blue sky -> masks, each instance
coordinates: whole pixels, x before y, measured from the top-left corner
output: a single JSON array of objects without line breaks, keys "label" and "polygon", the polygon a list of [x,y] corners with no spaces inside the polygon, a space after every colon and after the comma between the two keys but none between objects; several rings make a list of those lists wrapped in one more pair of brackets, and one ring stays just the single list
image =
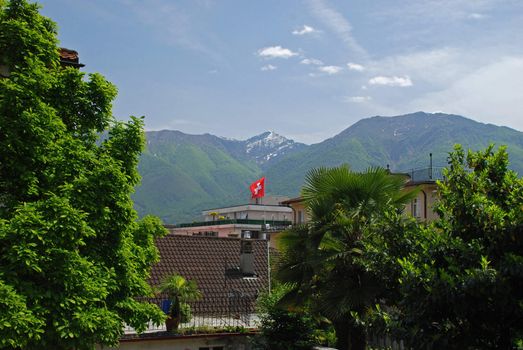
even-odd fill
[{"label": "blue sky", "polygon": [[377,115],[391,116],[417,111],[456,113],[483,122],[507,126],[523,131],[523,0],[378,0],[374,1],[282,0],[247,1],[237,0],[40,0],[42,13],[58,23],[61,46],[78,50],[86,72],[100,72],[118,86],[119,94],[114,106],[114,114],[123,119],[130,115],[146,115],[146,130],[173,129],[195,134],[209,133],[221,136],[242,139],[270,130],[305,143],[319,142],[340,132],[361,118]]}]

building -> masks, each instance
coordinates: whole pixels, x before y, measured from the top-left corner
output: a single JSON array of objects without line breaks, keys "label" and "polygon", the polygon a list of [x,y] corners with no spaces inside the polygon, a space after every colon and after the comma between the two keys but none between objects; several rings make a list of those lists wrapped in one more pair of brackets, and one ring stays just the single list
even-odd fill
[{"label": "building", "polygon": [[159,262],[153,266],[150,279],[150,284],[155,287],[167,276],[177,273],[188,279],[196,281],[203,296],[199,306],[210,312],[214,310],[218,312],[223,312],[216,300],[225,300],[227,305],[235,298],[239,297],[253,301],[257,298],[260,293],[267,289],[269,279],[267,241],[256,239],[224,238],[197,236],[185,236],[169,234],[167,236],[157,239],[156,244],[161,258]]},{"label": "building", "polygon": [[[418,190],[416,197],[405,207],[404,212],[409,215],[416,218],[421,221],[431,222],[439,217],[434,211],[433,208],[438,196],[437,191],[438,191],[437,180],[443,180],[443,171],[444,167],[431,167],[413,169],[408,172],[390,173],[394,175],[400,175],[405,177],[405,191]],[[281,202],[281,204],[291,207],[293,212],[292,219],[292,224],[296,225],[306,223],[310,221],[310,216],[306,209],[305,203],[301,197],[297,197]]]},{"label": "building", "polygon": [[[79,62],[79,56],[77,51],[69,49],[63,48],[59,49],[60,64],[63,68],[68,67],[80,68],[86,66]],[[0,78],[8,78],[10,75],[10,68],[4,64],[0,64]]]},{"label": "building", "polygon": [[297,198],[292,198],[281,202],[281,205],[287,206],[292,209],[292,223],[296,225],[306,223],[310,221],[310,215],[306,209],[304,201],[301,197],[295,197]]},{"label": "building", "polygon": [[218,333],[201,335],[197,334],[181,335],[160,334],[143,336],[134,338],[128,337],[121,340],[119,346],[115,348],[109,347],[97,347],[98,350],[106,349],[137,350],[247,350],[251,349],[249,338],[255,333],[247,332],[245,333]]},{"label": "building", "polygon": [[238,238],[268,238],[267,234],[280,231],[292,224],[293,218],[293,209],[287,206],[276,204],[265,204],[250,203],[240,205],[210,209],[202,211],[203,221],[164,226],[172,233],[178,235],[223,237]]},{"label": "building", "polygon": [[85,66],[85,65],[79,62],[79,56],[77,51],[65,48],[60,48],[60,63],[62,67],[69,67],[80,68]]},{"label": "building", "polygon": [[[188,280],[195,281],[202,295],[201,300],[190,303],[192,318],[189,322],[180,324],[180,335],[167,332],[165,326],[156,327],[151,325],[145,333],[138,334],[131,328],[127,327],[125,333],[119,344],[119,349],[165,349],[204,350],[249,349],[248,336],[252,335],[258,320],[255,310],[255,302],[259,295],[269,288],[269,260],[267,240],[207,237],[201,236],[187,236],[170,234],[156,240],[161,259],[152,269],[150,280],[151,286],[158,286],[165,277],[175,274],[181,275]],[[156,298],[148,298],[147,300],[162,306],[166,296],[160,295]],[[234,331],[241,326],[245,331]],[[184,334],[184,329],[191,331]]]},{"label": "building", "polygon": [[418,220],[428,222],[432,221],[438,218],[438,217],[433,208],[438,196],[437,180],[443,180],[443,171],[444,167],[431,167],[414,169],[407,173],[403,173],[407,179],[405,186],[405,190],[409,191],[416,188],[418,191],[417,195],[405,209],[405,212]]}]

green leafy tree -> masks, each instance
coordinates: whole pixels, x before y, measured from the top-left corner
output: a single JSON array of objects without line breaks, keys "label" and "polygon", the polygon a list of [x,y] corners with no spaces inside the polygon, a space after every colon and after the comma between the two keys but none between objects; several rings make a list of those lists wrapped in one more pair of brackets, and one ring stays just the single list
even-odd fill
[{"label": "green leafy tree", "polygon": [[371,169],[363,173],[352,172],[345,165],[337,168],[328,169],[322,168],[313,170],[308,173],[302,194],[311,217],[311,223],[287,231],[279,240],[283,250],[282,262],[277,275],[281,281],[292,283],[294,287],[283,300],[302,304],[310,302],[313,311],[329,319],[336,331],[338,349],[364,349],[366,345],[365,327],[364,322],[369,311],[384,292],[385,286],[380,271],[369,269],[367,243],[377,235],[384,234],[384,221],[389,216],[397,219],[403,206],[411,197],[411,193],[401,192],[404,182],[402,177],[393,176],[383,169]]},{"label": "green leafy tree", "polygon": [[306,307],[294,308],[282,307],[279,303],[281,299],[289,290],[289,286],[286,285],[276,284],[270,293],[266,292],[261,294],[257,301],[257,312],[260,317],[259,334],[253,340],[254,349],[295,350],[300,350],[312,349],[314,344],[318,344],[318,336],[321,331],[318,326],[318,323],[308,311]]},{"label": "green leafy tree", "polygon": [[440,220],[419,233],[411,253],[400,260],[402,269],[401,283],[402,301],[399,305],[401,311],[397,319],[407,341],[413,348],[446,349],[511,349],[517,347],[523,336],[523,180],[507,168],[509,159],[504,147],[495,152],[492,146],[483,151],[466,153],[458,145],[449,158],[449,167],[445,174],[445,181],[439,184],[440,200],[436,207]]},{"label": "green leafy tree", "polygon": [[[91,349],[97,344],[115,345],[123,332],[124,322],[142,331],[150,319],[159,325],[165,317],[155,305],[138,302],[135,297],[153,293],[146,281],[151,263],[159,259],[153,238],[165,232],[158,219],[151,217],[138,221],[130,195],[140,179],[136,169],[138,158],[144,145],[143,120],[133,117],[127,122],[117,122],[111,114],[112,102],[116,95],[116,88],[99,74],[86,75],[78,70],[60,67],[55,23],[39,14],[37,5],[21,0],[0,2],[0,169],[0,348],[15,349]],[[106,137],[101,141],[99,135],[105,132]]]}]

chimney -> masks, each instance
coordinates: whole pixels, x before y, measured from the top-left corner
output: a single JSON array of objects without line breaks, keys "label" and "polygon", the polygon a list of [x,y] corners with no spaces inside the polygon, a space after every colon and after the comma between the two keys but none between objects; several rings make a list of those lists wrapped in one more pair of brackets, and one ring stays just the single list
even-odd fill
[{"label": "chimney", "polygon": [[239,242],[241,243],[240,250],[240,271],[244,277],[251,276],[255,276],[254,265],[254,258],[252,244],[252,240],[243,239]]}]

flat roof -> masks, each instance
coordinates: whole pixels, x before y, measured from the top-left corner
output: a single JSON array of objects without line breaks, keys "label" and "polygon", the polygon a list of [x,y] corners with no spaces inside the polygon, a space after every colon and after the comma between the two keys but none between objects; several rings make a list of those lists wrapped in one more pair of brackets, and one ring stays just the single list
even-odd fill
[{"label": "flat roof", "polygon": [[242,207],[246,207],[250,206],[255,207],[259,207],[282,208],[288,208],[288,207],[281,205],[268,204],[264,204],[246,203],[248,204],[243,204],[235,205],[224,207],[220,207],[202,210],[202,212],[214,211],[219,210],[228,209],[232,209]]}]

